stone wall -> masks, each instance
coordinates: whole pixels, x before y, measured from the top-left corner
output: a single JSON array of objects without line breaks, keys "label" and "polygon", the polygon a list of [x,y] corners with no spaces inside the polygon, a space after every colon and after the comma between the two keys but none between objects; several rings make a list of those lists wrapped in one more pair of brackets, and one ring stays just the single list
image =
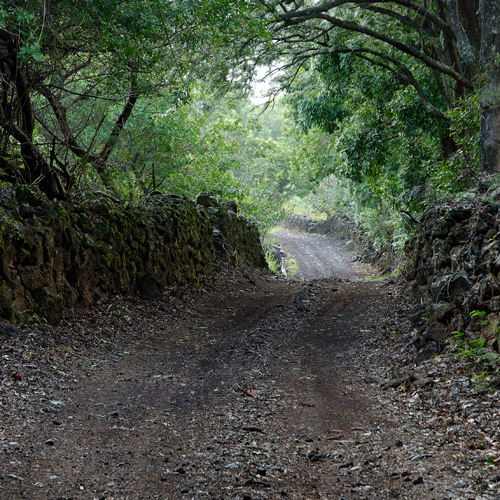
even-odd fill
[{"label": "stone wall", "polygon": [[473,338],[484,337],[490,346],[498,350],[500,330],[500,233],[499,192],[485,199],[477,199],[462,203],[450,204],[434,208],[426,213],[414,238],[408,242],[405,250],[407,262],[404,268],[405,278],[414,280],[413,291],[419,305],[415,308],[411,320],[419,331],[414,344],[421,350],[421,358],[441,350],[445,341],[455,331],[464,333]]},{"label": "stone wall", "polygon": [[35,186],[23,186],[14,191],[0,190],[0,318],[13,322],[22,321],[35,314],[49,322],[57,321],[63,311],[79,303],[89,304],[96,299],[135,290],[148,277],[159,285],[178,283],[204,273],[213,272],[217,259],[263,268],[267,267],[257,227],[239,214],[235,203],[219,203],[208,195],[200,195],[196,202],[174,195],[156,195],[142,206],[125,208],[101,200],[92,202],[50,202]]}]

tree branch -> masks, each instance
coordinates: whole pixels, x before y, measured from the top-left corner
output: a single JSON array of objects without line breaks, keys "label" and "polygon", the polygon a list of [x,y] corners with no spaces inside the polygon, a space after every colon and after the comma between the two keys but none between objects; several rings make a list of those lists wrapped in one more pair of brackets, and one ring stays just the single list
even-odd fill
[{"label": "tree branch", "polygon": [[29,87],[26,81],[25,76],[18,58],[18,52],[20,48],[20,44],[19,37],[14,37],[5,30],[0,28],[0,40],[6,45],[7,55],[2,58],[2,62],[6,64],[10,73],[10,79],[15,86],[22,118],[18,122],[20,121],[25,132],[30,140],[32,139],[34,124],[33,112],[29,95]]},{"label": "tree branch", "polygon": [[79,146],[69,127],[66,114],[67,108],[63,106],[46,85],[38,85],[37,89],[48,101],[55,115],[64,139],[63,143],[77,156],[81,158],[88,153],[83,148]]},{"label": "tree branch", "polygon": [[402,15],[396,12],[389,9],[380,8],[375,6],[370,3],[365,4],[361,4],[360,7],[364,10],[368,10],[382,15],[391,17],[401,22],[403,24],[415,28],[420,31],[422,28],[430,37],[437,37],[437,33],[433,30],[424,26],[422,22],[415,21],[408,16]]},{"label": "tree branch", "polygon": [[[385,68],[406,80],[410,84],[415,88],[423,105],[430,113],[438,118],[449,121],[444,112],[438,109],[431,103],[426,94],[425,91],[413,74],[409,68],[399,61],[389,56],[369,49],[353,49],[352,53],[363,58],[372,64]],[[388,65],[378,62],[366,56],[360,55],[362,53],[369,53],[392,63],[398,68],[400,72],[396,71]]]},{"label": "tree branch", "polygon": [[107,175],[105,171],[106,164],[119,138],[120,134],[131,114],[135,104],[139,96],[139,92],[137,78],[137,70],[135,66],[132,62],[129,62],[129,66],[131,73],[131,90],[127,102],[124,107],[122,112],[116,121],[108,139],[101,151],[96,157],[94,161],[94,165],[97,171],[105,183],[109,184]]},{"label": "tree branch", "polygon": [[[297,20],[301,23],[307,20],[315,18],[320,14],[327,12],[337,7],[351,3],[356,5],[367,4],[366,0],[334,0],[320,5],[300,10],[291,11],[279,15],[279,20],[285,22],[286,26],[291,19]],[[381,4],[395,3],[408,8],[414,11],[418,14],[427,19],[440,29],[447,32],[451,37],[455,36],[451,27],[442,19],[427,9],[422,4],[407,0],[393,0],[391,3],[386,0],[373,0],[369,4],[383,3]]]},{"label": "tree branch", "polygon": [[361,33],[386,43],[395,48],[421,61],[427,66],[435,69],[450,76],[455,80],[469,89],[473,89],[473,85],[461,75],[451,68],[428,56],[416,48],[406,44],[389,36],[367,27],[362,26],[350,21],[345,21],[325,14],[321,14],[315,17],[324,20],[337,27],[350,31]]}]

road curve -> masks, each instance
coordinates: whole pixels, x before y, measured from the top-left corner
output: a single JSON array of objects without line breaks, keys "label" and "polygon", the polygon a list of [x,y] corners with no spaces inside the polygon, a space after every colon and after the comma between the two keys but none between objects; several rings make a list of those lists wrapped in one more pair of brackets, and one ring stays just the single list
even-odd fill
[{"label": "road curve", "polygon": [[295,232],[281,228],[270,233],[270,239],[279,243],[287,254],[288,267],[290,274],[299,279],[319,279],[333,276],[344,279],[354,279],[366,276],[368,272],[366,265],[355,262],[356,254],[345,249],[345,240],[324,235]]}]

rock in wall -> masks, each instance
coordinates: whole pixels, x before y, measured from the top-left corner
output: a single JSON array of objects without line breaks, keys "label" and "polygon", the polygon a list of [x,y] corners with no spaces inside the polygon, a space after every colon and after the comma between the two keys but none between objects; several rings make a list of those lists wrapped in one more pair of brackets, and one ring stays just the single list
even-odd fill
[{"label": "rock in wall", "polygon": [[65,310],[79,303],[88,304],[100,297],[127,293],[137,288],[138,283],[144,284],[144,277],[150,277],[159,283],[174,284],[211,271],[218,258],[245,263],[254,267],[267,267],[256,226],[237,213],[236,203],[219,203],[207,194],[198,196],[198,203],[183,197],[172,195],[155,195],[143,206],[127,208],[111,205],[103,201],[88,203],[76,202],[51,202],[34,186],[22,186],[14,191],[0,190],[0,318],[13,322],[22,321],[34,313],[50,322],[57,321]]},{"label": "rock in wall", "polygon": [[500,221],[499,206],[495,199],[500,199],[500,192],[492,198],[471,200],[467,202],[444,205],[431,209],[424,214],[417,232],[407,244],[405,250],[407,261],[403,271],[406,278],[413,281],[413,292],[419,304],[414,310],[411,319],[418,332],[415,342],[417,348],[430,351],[439,351],[444,346],[443,342],[455,331],[464,333],[473,338],[484,337],[490,346],[498,350],[500,330]]}]

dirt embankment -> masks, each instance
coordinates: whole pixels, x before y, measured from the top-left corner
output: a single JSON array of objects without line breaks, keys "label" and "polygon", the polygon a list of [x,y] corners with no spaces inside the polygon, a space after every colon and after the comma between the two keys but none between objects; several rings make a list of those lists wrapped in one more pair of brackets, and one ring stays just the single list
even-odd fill
[{"label": "dirt embankment", "polygon": [[[0,498],[10,499],[272,499],[409,498],[414,499],[481,498],[488,493],[475,476],[484,464],[484,450],[472,451],[450,437],[448,423],[441,431],[438,421],[456,401],[445,396],[424,414],[423,386],[403,381],[385,389],[395,376],[406,376],[415,353],[409,345],[408,300],[404,285],[390,280],[349,280],[334,267],[329,272],[332,276],[311,281],[291,281],[256,272],[227,271],[215,279],[167,289],[160,300],[146,301],[134,296],[99,303],[97,307],[65,319],[57,328],[27,326],[0,342],[2,360],[1,413],[3,421],[0,445]],[[307,259],[295,254],[299,270],[304,273],[313,252],[298,235],[287,235],[289,245],[297,237]],[[339,257],[341,272],[358,273]],[[439,368],[433,367],[432,380],[440,379]],[[466,452],[468,463],[453,458]],[[427,427],[427,417],[436,419],[431,428]],[[430,385],[424,392],[435,395]]]}]

